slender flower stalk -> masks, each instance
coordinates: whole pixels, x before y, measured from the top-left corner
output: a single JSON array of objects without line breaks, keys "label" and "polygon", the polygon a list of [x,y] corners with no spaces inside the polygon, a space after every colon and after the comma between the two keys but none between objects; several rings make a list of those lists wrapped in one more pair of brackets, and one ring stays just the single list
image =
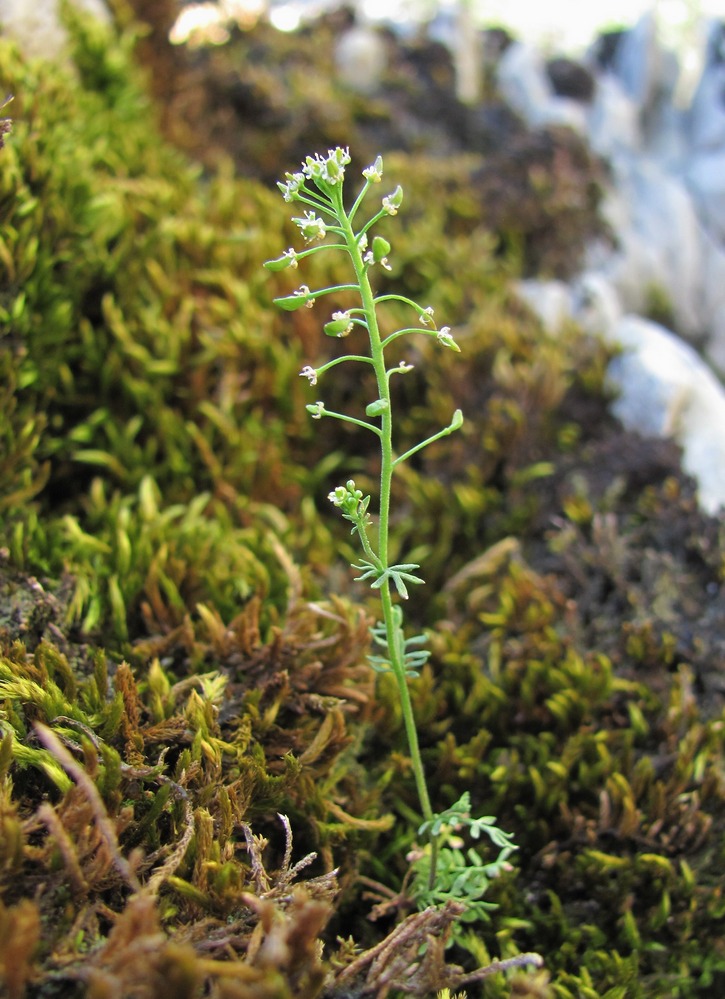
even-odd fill
[{"label": "slender flower stalk", "polygon": [[[416,563],[389,564],[389,532],[393,475],[399,466],[420,450],[459,429],[463,423],[462,411],[455,410],[449,425],[397,455],[394,446],[394,410],[390,387],[390,376],[413,370],[403,359],[388,367],[385,351],[405,336],[417,334],[433,337],[439,345],[459,353],[460,349],[447,325],[438,330],[431,309],[398,294],[375,295],[369,275],[377,267],[389,269],[390,242],[382,236],[371,234],[377,223],[397,214],[404,200],[401,186],[382,198],[381,205],[368,221],[356,228],[356,217],[371,188],[382,181],[383,162],[380,156],[363,173],[365,182],[348,213],[342,195],[345,170],[350,161],[349,150],[338,148],[323,156],[307,157],[300,173],[286,174],[286,181],[278,185],[286,202],[300,202],[310,208],[294,219],[306,243],[316,244],[300,252],[291,249],[265,265],[273,272],[295,266],[304,257],[331,249],[347,252],[355,282],[314,290],[303,284],[292,294],[274,300],[284,310],[312,307],[323,297],[352,289],[359,295],[360,305],[337,313],[322,325],[326,335],[344,338],[360,327],[367,333],[369,354],[347,354],[315,367],[306,364],[300,373],[314,387],[322,376],[343,362],[372,365],[377,382],[377,397],[366,406],[364,419],[328,410],[322,400],[306,405],[313,419],[334,418],[372,432],[379,440],[381,458],[377,530],[371,538],[370,496],[364,496],[352,479],[334,489],[329,497],[358,536],[362,552],[356,580],[367,582],[379,595],[382,620],[372,628],[373,641],[381,653],[369,656],[373,669],[394,674],[422,817],[419,834],[428,838],[428,848],[415,855],[414,866],[418,903],[436,904],[454,896],[479,914],[489,905],[480,899],[491,878],[505,868],[505,859],[515,848],[507,835],[496,828],[491,817],[471,820],[467,794],[443,813],[434,814],[425,775],[408,682],[429,658],[424,635],[405,638],[401,602],[409,598],[408,586],[423,584]],[[466,827],[476,839],[482,830],[501,848],[497,861],[470,869],[472,850],[467,851],[468,861],[457,847],[457,831]],[[378,324],[377,306],[386,301],[399,301],[415,313],[419,326],[408,326],[383,335]],[[441,853],[446,859],[445,871],[438,865],[439,851],[447,844],[455,844]],[[330,233],[334,243],[323,242]]]}]

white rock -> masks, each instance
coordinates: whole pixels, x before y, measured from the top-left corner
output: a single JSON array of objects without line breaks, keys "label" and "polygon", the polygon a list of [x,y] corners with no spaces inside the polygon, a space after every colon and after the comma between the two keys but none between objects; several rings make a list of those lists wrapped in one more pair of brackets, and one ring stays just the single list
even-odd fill
[{"label": "white rock", "polygon": [[614,57],[614,71],[621,81],[625,91],[639,107],[644,108],[650,104],[656,92],[660,53],[658,44],[656,18],[652,12],[648,12],[629,30],[622,37]]},{"label": "white rock", "polygon": [[556,334],[567,320],[572,317],[572,295],[571,290],[565,282],[553,280],[544,281],[530,279],[519,282],[517,286],[517,293],[529,306],[541,321],[546,331],[551,334]]},{"label": "white rock", "polygon": [[627,429],[651,436],[671,437],[682,447],[682,468],[697,480],[699,502],[703,509],[713,514],[725,506],[725,390],[708,366],[691,346],[658,324],[634,315],[617,315],[617,296],[601,277],[588,275],[581,278],[578,317],[586,328],[603,336],[608,342],[621,345],[625,350],[610,363],[608,378],[619,393],[612,410]]},{"label": "white rock", "polygon": [[[612,69],[597,73],[595,97],[586,114],[587,132],[592,149],[610,160],[611,182],[602,211],[616,242],[599,241],[587,247],[584,276],[572,287],[558,282],[523,281],[519,290],[522,298],[538,313],[546,330],[554,334],[572,315],[587,329],[624,348],[611,364],[608,375],[618,394],[612,409],[627,428],[648,435],[672,437],[683,449],[683,468],[697,480],[701,506],[710,513],[725,507],[725,390],[710,365],[725,377],[725,25],[716,26],[710,37],[709,56],[689,114],[674,102],[677,63],[657,39],[654,17],[647,15],[622,41]],[[499,81],[504,95],[531,126],[543,124],[554,108],[552,92],[541,57],[522,46],[512,46],[503,57]],[[642,317],[651,307],[654,291],[665,295],[673,314],[675,333]],[[702,349],[707,361],[694,350],[692,343]]]},{"label": "white rock", "polygon": [[675,53],[666,48],[663,42],[657,15],[653,10],[644,14],[631,30],[625,32],[615,53],[613,65],[613,71],[622,84],[625,92],[637,106],[646,141],[649,146],[653,137],[660,143],[662,129],[669,116],[668,112],[671,105],[680,74],[679,61]]},{"label": "white rock", "polygon": [[381,36],[374,28],[366,26],[355,26],[343,33],[336,45],[335,52],[336,67],[339,79],[352,89],[364,94],[374,93],[379,88],[387,63],[385,44]]},{"label": "white rock", "polygon": [[[54,59],[66,48],[67,34],[60,15],[60,0],[0,0],[0,23],[3,32],[16,40],[27,56]],[[110,23],[111,17],[107,6],[104,0],[70,0],[76,7],[87,11],[106,23]]]},{"label": "white rock", "polygon": [[701,152],[694,155],[686,168],[685,178],[698,206],[700,215],[709,230],[720,243],[725,244],[725,146],[718,150]]},{"label": "white rock", "polygon": [[591,148],[601,156],[614,158],[638,149],[642,146],[637,107],[634,102],[625,92],[619,81],[611,75],[603,75],[598,78],[593,102],[587,114],[587,132]]},{"label": "white rock", "polygon": [[497,83],[502,96],[530,127],[538,128],[550,125],[562,125],[570,127],[582,134],[587,133],[587,113],[585,108],[575,100],[557,96],[547,74],[545,62],[540,53],[519,41],[508,47],[499,61],[497,68]]},{"label": "white rock", "polygon": [[521,283],[518,289],[521,296],[540,317],[547,332],[554,334],[562,327],[557,317],[562,309],[566,318],[575,318],[586,331],[624,349],[609,364],[607,379],[617,396],[612,405],[612,411],[626,429],[648,436],[673,438],[683,450],[682,468],[697,481],[699,505],[712,515],[725,506],[725,390],[708,366],[691,346],[660,325],[632,314],[623,314],[616,290],[601,274],[584,274],[571,288],[561,282],[531,280]]},{"label": "white rock", "polygon": [[538,113],[538,109],[546,104],[553,95],[553,90],[547,77],[543,57],[534,49],[520,42],[513,42],[503,54],[497,66],[497,83],[503,97],[518,114],[528,122],[532,122]]},{"label": "white rock", "polygon": [[704,351],[708,359],[715,367],[721,376],[725,379],[725,247],[717,243],[708,232],[704,231],[702,235],[703,246],[701,279],[702,291],[702,309],[707,321],[708,335],[704,347]]},{"label": "white rock", "polygon": [[694,342],[706,344],[714,332],[711,328],[712,308],[719,305],[704,294],[704,277],[706,261],[714,246],[699,218],[690,193],[683,182],[665,171],[652,158],[629,156],[618,158],[612,165],[613,182],[602,211],[616,237],[617,246],[607,254],[598,246],[588,256],[615,286],[626,312],[647,313],[653,292],[664,293],[670,301],[677,332]]},{"label": "white rock", "polygon": [[725,50],[725,29],[722,24],[713,24],[710,29],[707,45],[706,62],[698,85],[693,96],[687,116],[688,137],[692,148],[699,151],[722,149],[725,145]]},{"label": "white rock", "polygon": [[699,84],[690,107],[687,121],[689,136],[693,148],[697,150],[706,150],[719,149],[725,146],[725,104],[722,99],[725,88],[725,65],[706,69]]}]

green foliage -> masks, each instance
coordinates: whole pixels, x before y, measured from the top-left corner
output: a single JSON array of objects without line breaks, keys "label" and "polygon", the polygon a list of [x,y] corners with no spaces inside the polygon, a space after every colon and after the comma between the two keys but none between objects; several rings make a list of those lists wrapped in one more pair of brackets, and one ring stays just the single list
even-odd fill
[{"label": "green foliage", "polygon": [[[623,995],[641,999],[662,995],[697,996],[723,973],[722,947],[700,947],[704,925],[721,925],[721,844],[723,730],[721,709],[708,721],[696,704],[690,671],[683,668],[666,680],[661,658],[657,694],[648,680],[636,680],[637,660],[626,660],[627,635],[619,635],[616,671],[610,657],[589,647],[602,622],[577,618],[578,631],[571,628],[572,598],[565,598],[566,575],[541,577],[528,564],[517,547],[506,556],[479,563],[453,593],[448,620],[431,635],[432,658],[412,687],[414,706],[425,736],[422,747],[441,798],[451,801],[471,786],[474,809],[485,803],[514,835],[520,850],[508,860],[517,870],[494,879],[486,898],[500,906],[494,931],[482,930],[483,940],[506,956],[532,946],[544,953],[555,997]],[[380,729],[403,736],[394,692],[384,683],[379,690],[386,707]],[[373,862],[377,877],[395,860],[392,850]],[[509,995],[493,983],[486,985],[485,996]],[[623,662],[633,663],[634,679],[624,678]],[[653,494],[640,501],[652,508]],[[396,850],[411,848],[399,839]]]},{"label": "green foliage", "polygon": [[[295,478],[273,458],[284,437],[281,420],[288,411],[287,388],[297,364],[292,350],[269,335],[270,321],[262,306],[256,261],[264,254],[264,235],[258,224],[259,211],[276,213],[265,192],[222,171],[204,190],[197,171],[157,138],[151,109],[128,62],[129,38],[116,48],[82,36],[78,49],[84,53],[80,80],[54,66],[38,77],[4,41],[1,86],[16,95],[14,144],[6,146],[0,167],[0,237],[4,267],[0,283],[2,363],[15,371],[12,453],[25,489],[37,492],[49,474],[48,495],[64,497],[95,469],[132,491],[152,466],[163,495],[182,502],[204,486],[239,494],[277,488]],[[267,442],[271,460],[261,469],[256,461],[254,440]],[[28,447],[42,429],[37,414],[44,413],[47,428],[31,463]]]},{"label": "green foliage", "polygon": [[[402,609],[396,605],[393,610],[393,641],[396,647],[396,655],[398,662],[402,663],[406,676],[413,678],[420,675],[419,671],[430,656],[430,650],[421,647],[427,643],[427,638],[423,634],[406,638],[403,629],[403,618]],[[368,660],[375,671],[381,673],[388,673],[392,671],[390,665],[392,656],[389,647],[388,633],[384,622],[377,622],[370,630],[374,643],[386,652],[385,656],[373,655],[368,655]]]},{"label": "green foliage", "polygon": [[[470,793],[465,791],[458,801],[420,826],[418,834],[438,843],[435,871],[431,868],[432,850],[430,845],[424,849],[422,857],[415,863],[413,893],[421,906],[441,905],[450,900],[460,901],[465,907],[453,935],[454,940],[463,936],[463,925],[488,918],[487,913],[497,907],[483,899],[493,880],[510,868],[507,859],[516,848],[511,836],[495,826],[495,817],[489,816],[472,819],[470,813]],[[465,840],[461,833],[477,841],[484,833],[499,850],[498,856],[491,862],[486,862],[474,847],[465,848]]]},{"label": "green foliage", "polygon": [[[204,174],[159,139],[156,116],[129,56],[133,39],[79,23],[73,28],[75,70],[27,61],[0,39],[0,94],[15,94],[0,123],[0,845],[0,985],[12,996],[87,995],[290,997],[417,991],[534,999],[695,997],[717,993],[723,979],[722,615],[717,597],[725,578],[722,522],[702,517],[672,447],[622,434],[607,415],[603,390],[607,353],[569,329],[551,341],[511,292],[507,279],[543,255],[561,268],[579,253],[589,181],[569,149],[559,178],[538,172],[536,204],[523,165],[501,201],[500,229],[489,226],[500,165],[481,176],[482,156],[385,156],[391,192],[404,183],[405,207],[371,247],[380,291],[435,304],[453,326],[465,363],[430,337],[415,337],[390,384],[402,455],[462,408],[467,422],[439,448],[413,453],[396,471],[388,563],[425,565],[427,585],[410,590],[415,639],[393,629],[413,700],[435,813],[446,813],[468,790],[473,814],[492,812],[520,847],[485,890],[497,918],[467,927],[447,954],[471,967],[541,949],[548,970],[506,971],[467,983],[420,944],[449,939],[462,915],[406,916],[398,896],[420,819],[397,691],[389,674],[388,636],[373,624],[373,664],[383,670],[372,700],[371,612],[318,592],[344,593],[353,585],[331,554],[358,561],[356,514],[373,537],[367,507],[334,525],[317,514],[335,484],[353,475],[362,499],[376,493],[375,439],[355,425],[305,419],[301,358],[334,362],[356,330],[350,290],[328,300],[341,314],[328,329],[304,306],[277,318],[259,263],[297,232],[269,192],[219,160],[208,130],[192,129],[214,167]],[[351,138],[346,99],[336,92],[329,122],[304,58],[320,49],[319,37],[268,34],[263,44],[286,53],[279,84],[274,58],[237,60],[235,72],[253,76],[268,107],[288,110],[298,139],[316,121],[323,148]],[[284,128],[228,127],[228,108],[218,106],[228,136],[271,175],[297,155]],[[367,370],[340,364],[325,384],[325,407],[347,413],[353,400],[381,398]],[[314,289],[346,284],[337,254],[305,256],[306,279]],[[460,850],[475,849],[474,880],[496,859],[484,837],[459,844],[452,829],[446,862],[455,883]],[[284,258],[272,281],[281,296],[291,296],[302,252]],[[391,299],[379,304],[385,330],[406,329],[411,306]],[[377,924],[368,920],[368,893],[378,891]],[[259,35],[249,34],[238,45],[258,53]],[[518,189],[527,218],[511,212]]]},{"label": "green foliage", "polygon": [[[38,73],[4,40],[0,86],[15,95],[13,140],[0,159],[0,369],[1,437],[0,538],[18,566],[50,574],[71,571],[75,586],[67,617],[86,633],[126,642],[131,621],[145,616],[143,602],[151,607],[150,626],[172,626],[199,602],[218,603],[223,615],[254,595],[265,598],[265,611],[286,603],[287,574],[268,541],[290,530],[279,508],[292,505],[303,470],[289,459],[289,435],[296,433],[289,406],[298,365],[295,347],[271,336],[256,264],[265,247],[257,216],[276,212],[264,190],[223,170],[203,188],[198,171],[157,137],[150,105],[129,60],[131,36],[112,42],[106,30],[82,21],[75,25],[77,76],[55,65]],[[268,460],[256,460],[263,446]]]}]

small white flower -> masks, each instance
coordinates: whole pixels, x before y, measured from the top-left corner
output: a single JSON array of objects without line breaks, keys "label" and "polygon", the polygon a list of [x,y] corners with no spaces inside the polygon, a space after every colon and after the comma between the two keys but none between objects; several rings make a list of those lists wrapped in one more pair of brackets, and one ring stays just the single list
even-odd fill
[{"label": "small white flower", "polygon": [[399,184],[393,192],[382,199],[382,206],[385,212],[390,215],[396,215],[402,203],[403,197],[403,191]]},{"label": "small white flower", "polygon": [[347,496],[347,489],[343,486],[338,486],[328,494],[328,500],[338,507],[342,505]]},{"label": "small white flower", "polygon": [[402,373],[406,373],[413,370],[413,365],[402,360],[394,370]]},{"label": "small white flower", "polygon": [[328,150],[328,156],[325,162],[324,171],[324,176],[328,183],[332,185],[342,182],[344,175],[344,168],[351,160],[348,147],[344,148],[338,147],[333,150]]},{"label": "small white flower", "polygon": [[302,166],[303,175],[314,181],[321,180],[325,161],[318,153],[313,156],[307,156]]},{"label": "small white flower", "polygon": [[392,272],[392,268],[388,261],[387,257],[383,257],[376,261],[372,249],[364,254],[363,261],[366,265],[371,266],[376,263],[377,263],[385,269]]},{"label": "small white flower", "polygon": [[290,172],[285,174],[287,183],[278,182],[278,187],[282,193],[285,202],[291,202],[297,199],[300,189],[304,186],[305,178],[304,174],[300,173],[291,174]]},{"label": "small white flower", "polygon": [[332,319],[324,325],[324,331],[326,335],[340,338],[345,337],[353,330],[353,324],[348,311],[342,312],[333,312]]},{"label": "small white flower", "polygon": [[406,861],[412,864],[423,859],[426,855],[426,850],[419,847],[415,847],[406,854]]},{"label": "small white flower", "polygon": [[318,400],[316,403],[307,405],[306,408],[311,415],[313,419],[321,419],[325,412],[324,402]]},{"label": "small white flower", "polygon": [[310,385],[313,386],[317,384],[317,371],[309,365],[304,367],[299,373],[301,377],[306,377],[309,381]]},{"label": "small white flower", "polygon": [[332,313],[332,321],[343,322],[347,324],[335,334],[338,338],[342,338],[348,336],[353,329],[353,323],[349,311],[337,311]]},{"label": "small white flower", "polygon": [[303,298],[305,306],[310,309],[314,307],[315,300],[310,289],[307,285],[301,285],[293,294],[298,297]]},{"label": "small white flower", "polygon": [[298,268],[298,263],[296,251],[291,247],[284,252],[283,256],[289,258],[291,262],[289,266],[293,268]]},{"label": "small white flower", "polygon": [[375,163],[362,171],[364,177],[372,183],[378,183],[382,181],[383,165],[383,161],[382,156],[377,156]]},{"label": "small white flower", "polygon": [[444,326],[436,335],[437,340],[442,345],[451,349],[457,352],[460,352],[460,347],[458,346],[450,332],[450,327]]},{"label": "small white flower", "polygon": [[308,156],[302,168],[303,174],[315,182],[322,181],[333,186],[341,182],[344,176],[344,167],[351,160],[348,148],[337,147],[333,150],[329,150],[326,158],[317,153],[314,157]]},{"label": "small white flower", "polygon": [[298,217],[292,219],[298,226],[306,242],[311,242],[317,239],[322,239],[326,234],[326,227],[324,221],[318,217],[311,211],[306,211],[304,217]]},{"label": "small white flower", "polygon": [[429,306],[423,310],[419,316],[420,322],[424,325],[429,325],[433,323],[434,310],[432,306]]}]

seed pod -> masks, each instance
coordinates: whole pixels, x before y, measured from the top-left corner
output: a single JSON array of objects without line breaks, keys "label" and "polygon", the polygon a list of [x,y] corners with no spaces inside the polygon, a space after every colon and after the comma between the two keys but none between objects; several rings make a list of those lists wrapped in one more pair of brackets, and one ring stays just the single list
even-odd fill
[{"label": "seed pod", "polygon": [[367,406],[365,411],[367,416],[372,417],[380,416],[389,409],[389,402],[385,399],[378,399]]}]

